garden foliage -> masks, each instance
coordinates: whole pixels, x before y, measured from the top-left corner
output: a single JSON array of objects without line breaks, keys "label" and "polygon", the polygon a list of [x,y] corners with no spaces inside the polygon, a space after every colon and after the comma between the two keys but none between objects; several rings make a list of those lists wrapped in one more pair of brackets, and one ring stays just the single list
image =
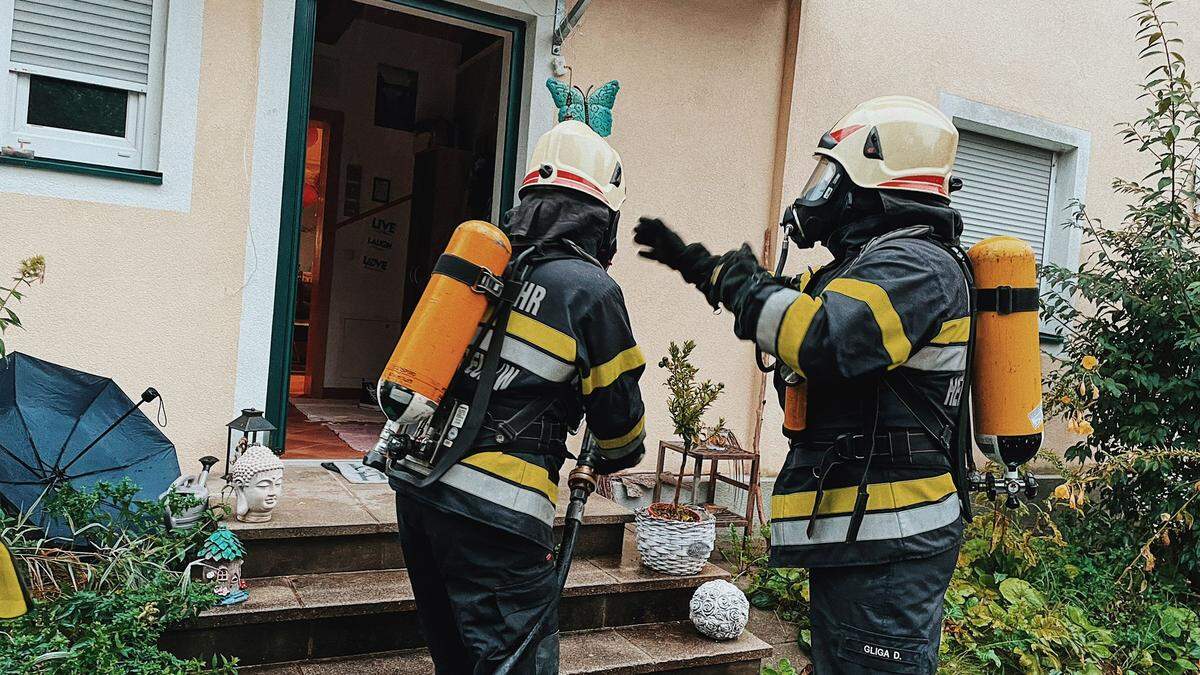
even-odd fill
[{"label": "garden foliage", "polygon": [[46,514],[66,522],[75,534],[74,542],[45,538],[25,514],[16,518],[0,513],[0,538],[6,543],[25,576],[35,601],[34,610],[23,618],[0,624],[0,673],[126,674],[233,673],[236,663],[219,658],[210,663],[176,658],[158,647],[159,636],[169,627],[215,604],[216,596],[205,583],[183,584],[182,570],[214,527],[219,514],[209,509],[199,523],[183,531],[170,530],[164,525],[165,513],[161,503],[134,499],[139,489],[127,480],[116,484],[99,483],[88,491],[64,487],[46,501]]}]

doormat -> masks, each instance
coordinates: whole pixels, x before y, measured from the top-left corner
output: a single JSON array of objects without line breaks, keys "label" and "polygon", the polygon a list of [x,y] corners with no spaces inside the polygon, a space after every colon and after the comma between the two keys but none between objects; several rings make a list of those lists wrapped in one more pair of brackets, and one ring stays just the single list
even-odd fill
[{"label": "doormat", "polygon": [[378,484],[387,482],[387,476],[375,469],[364,465],[359,461],[345,461],[326,462],[321,465],[328,469],[330,464],[349,482],[353,484]]},{"label": "doormat", "polygon": [[353,423],[327,423],[326,426],[337,435],[339,439],[355,450],[364,454],[372,449],[378,440],[383,424],[381,422],[373,424]]},{"label": "doormat", "polygon": [[318,423],[377,423],[381,425],[386,422],[385,416],[379,408],[367,409],[360,407],[356,399],[316,399],[294,398],[289,401],[310,421]]}]

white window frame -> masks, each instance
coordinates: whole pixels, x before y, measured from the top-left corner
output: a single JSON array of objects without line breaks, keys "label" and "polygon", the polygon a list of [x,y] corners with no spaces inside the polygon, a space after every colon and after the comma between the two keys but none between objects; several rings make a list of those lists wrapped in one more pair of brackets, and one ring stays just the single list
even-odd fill
[{"label": "white window frame", "polygon": [[[153,0],[148,82],[144,87],[83,74],[67,73],[51,68],[10,62],[14,0],[0,0],[0,62],[3,66],[4,85],[10,105],[0,109],[0,146],[34,150],[37,159],[64,160],[107,167],[154,172],[158,171],[161,129],[168,0]],[[28,124],[29,85],[31,76],[42,76],[121,89],[127,91],[126,136],[120,137]]]},{"label": "white window frame", "polygon": [[[1070,226],[1073,202],[1085,203],[1092,134],[1088,131],[1057,123],[1038,117],[1005,109],[942,92],[939,98],[939,107],[953,122],[957,128],[1049,150],[1054,153],[1042,259],[1043,264],[1052,263],[1070,269],[1078,269],[1082,235],[1078,228]],[[1051,337],[1059,337],[1062,328],[1043,323],[1041,331]],[[1047,283],[1042,281],[1042,293],[1048,289]]]}]

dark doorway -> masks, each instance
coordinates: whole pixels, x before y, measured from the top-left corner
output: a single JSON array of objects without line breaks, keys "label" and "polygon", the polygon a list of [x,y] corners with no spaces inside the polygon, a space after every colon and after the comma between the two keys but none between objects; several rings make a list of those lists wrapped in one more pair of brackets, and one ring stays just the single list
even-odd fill
[{"label": "dark doorway", "polygon": [[298,241],[296,247],[285,445],[289,459],[353,457],[369,449],[384,419],[370,399],[375,383],[455,226],[468,219],[496,220],[508,167],[505,152],[510,135],[505,125],[511,88],[505,85],[513,39],[501,31],[407,9],[399,3],[389,8],[346,0],[317,0]]}]

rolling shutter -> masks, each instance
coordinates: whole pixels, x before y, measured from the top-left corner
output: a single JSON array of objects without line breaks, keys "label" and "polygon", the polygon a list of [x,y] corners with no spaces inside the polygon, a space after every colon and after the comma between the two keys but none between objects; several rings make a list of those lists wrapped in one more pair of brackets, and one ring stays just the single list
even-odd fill
[{"label": "rolling shutter", "polygon": [[1041,264],[1045,241],[1054,155],[1048,150],[962,130],[953,173],[964,182],[963,189],[952,194],[952,206],[959,210],[964,220],[963,245],[968,247],[984,238],[995,235],[1017,236],[1031,244]]},{"label": "rolling shutter", "polygon": [[143,92],[147,90],[150,69],[152,20],[154,0],[15,0],[10,60],[15,69],[43,75]]}]

